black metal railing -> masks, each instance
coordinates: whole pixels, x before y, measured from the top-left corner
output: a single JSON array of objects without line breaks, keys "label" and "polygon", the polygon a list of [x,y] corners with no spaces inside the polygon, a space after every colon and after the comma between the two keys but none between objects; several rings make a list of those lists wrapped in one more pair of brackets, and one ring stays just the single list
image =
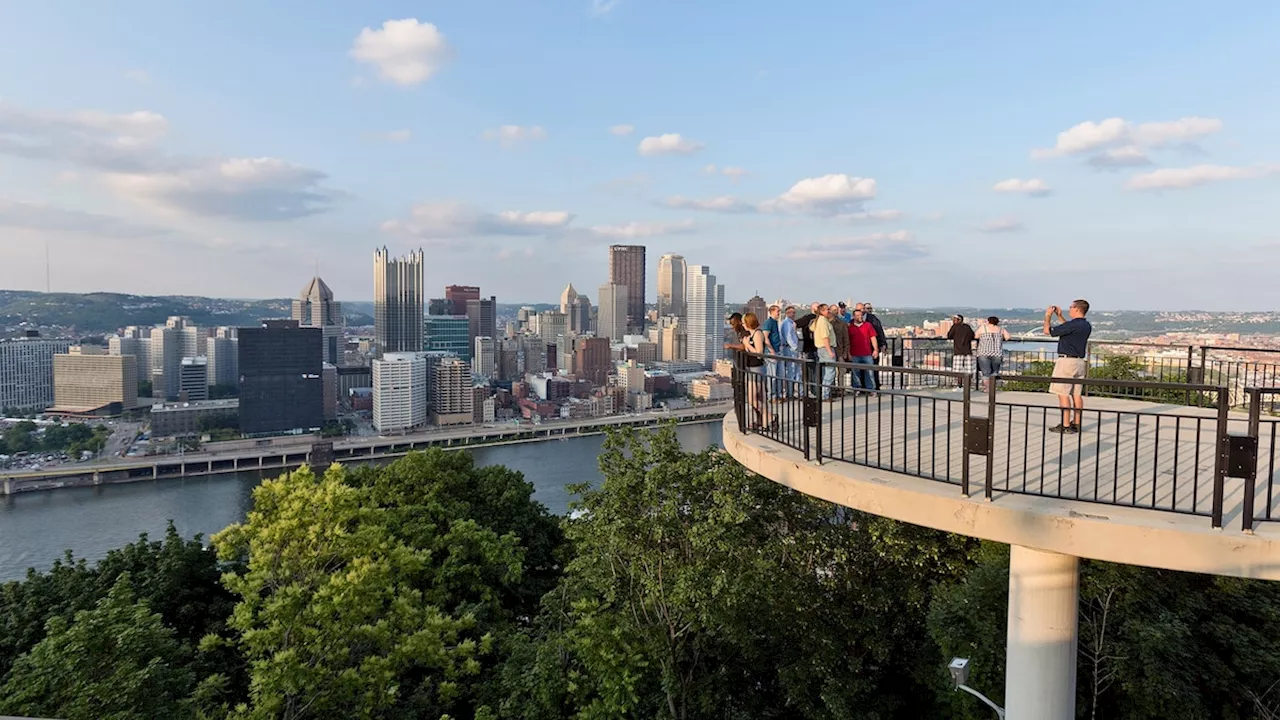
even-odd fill
[{"label": "black metal railing", "polygon": [[[1241,511],[1243,531],[1280,514],[1276,440],[1280,418],[1264,415],[1280,388],[1249,388],[1244,392],[1251,414],[1231,416],[1232,392],[1223,385],[1139,380],[1053,378],[1035,375],[997,376],[991,393],[979,393],[973,373],[882,364],[877,366],[774,357],[765,359],[738,352],[734,360],[734,387],[739,426],[796,450],[819,463],[834,460],[958,485],[964,496],[979,488],[987,499],[1006,494],[1023,494],[1208,517],[1214,527],[1222,527],[1224,513]],[[1062,393],[1147,401],[1147,405],[1085,401],[1078,428],[1046,391],[1056,383]]]}]

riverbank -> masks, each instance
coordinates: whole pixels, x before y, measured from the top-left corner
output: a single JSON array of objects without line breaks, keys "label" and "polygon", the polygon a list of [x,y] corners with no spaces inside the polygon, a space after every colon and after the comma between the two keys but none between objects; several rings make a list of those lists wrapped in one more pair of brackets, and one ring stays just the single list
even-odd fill
[{"label": "riverbank", "polygon": [[328,441],[310,436],[302,438],[284,438],[278,443],[246,445],[241,440],[209,451],[126,459],[58,467],[0,475],[0,496],[11,496],[23,493],[246,472],[285,471],[302,465],[334,462],[364,462],[396,458],[413,451],[436,447],[454,449],[519,444],[601,434],[614,427],[650,427],[674,420],[678,424],[717,422],[731,409],[731,403],[717,403],[670,412],[655,412],[525,426],[466,427],[393,436],[336,438],[329,447]]}]

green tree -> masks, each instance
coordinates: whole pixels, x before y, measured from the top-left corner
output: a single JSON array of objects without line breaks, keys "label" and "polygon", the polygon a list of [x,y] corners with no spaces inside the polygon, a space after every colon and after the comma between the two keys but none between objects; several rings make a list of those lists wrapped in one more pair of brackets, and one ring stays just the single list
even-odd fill
[{"label": "green tree", "polygon": [[458,546],[456,566],[398,538],[394,521],[404,519],[371,501],[371,493],[348,483],[345,470],[335,465],[318,478],[307,467],[262,484],[254,492],[255,506],[244,523],[229,527],[213,539],[223,559],[245,560],[244,570],[226,575],[223,582],[240,598],[230,624],[240,633],[237,641],[250,665],[250,704],[237,707],[238,716],[258,718],[361,717],[389,714],[409,701],[421,716],[439,716],[457,697],[459,681],[476,674],[492,639],[476,634],[474,615],[449,615],[422,586],[430,586],[437,596],[448,591],[447,580],[459,581],[482,571],[465,565],[477,553],[485,567],[518,568],[518,557],[505,542],[496,545],[473,522],[461,521],[445,531],[440,543]]},{"label": "green tree", "polygon": [[546,597],[538,626],[508,662],[506,716],[527,718],[594,717],[694,718],[869,718],[934,716],[937,655],[925,631],[924,616],[934,582],[967,566],[968,541],[864,516],[811,498],[751,474],[720,450],[686,453],[669,427],[653,434],[628,430],[611,434],[599,459],[604,481],[600,488],[575,487],[582,499],[566,530],[576,552],[556,590]]},{"label": "green tree", "polygon": [[95,608],[78,612],[71,623],[59,615],[49,621],[45,638],[16,661],[0,691],[0,705],[5,712],[80,720],[151,718],[178,718],[191,715],[186,700],[194,686],[194,677],[187,665],[185,648],[146,603],[135,600],[128,575],[123,575]]}]

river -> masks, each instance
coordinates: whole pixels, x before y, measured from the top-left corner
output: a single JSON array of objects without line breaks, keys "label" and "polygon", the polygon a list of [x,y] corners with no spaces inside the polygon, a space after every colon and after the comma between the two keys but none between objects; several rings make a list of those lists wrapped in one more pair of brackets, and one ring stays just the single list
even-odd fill
[{"label": "river", "polygon": [[[135,541],[143,531],[153,539],[162,538],[168,521],[173,520],[179,533],[186,538],[200,532],[206,537],[244,518],[252,503],[252,490],[263,480],[257,472],[27,493],[0,499],[0,582],[22,578],[29,566],[44,571],[69,548],[78,557],[94,562],[111,550]],[[565,485],[600,479],[596,459],[604,441],[604,436],[585,436],[518,444],[476,448],[471,451],[479,465],[504,465],[520,471],[535,488],[534,497],[556,514],[566,513],[570,499]],[[680,425],[676,431],[685,448],[696,451],[722,442],[721,425],[717,422]]]}]

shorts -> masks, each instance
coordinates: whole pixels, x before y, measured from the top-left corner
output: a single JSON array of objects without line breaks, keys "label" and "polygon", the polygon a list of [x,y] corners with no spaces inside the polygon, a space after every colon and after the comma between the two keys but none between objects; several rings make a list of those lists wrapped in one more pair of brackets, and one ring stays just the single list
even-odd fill
[{"label": "shorts", "polygon": [[967,374],[974,374],[976,366],[975,357],[971,355],[954,355],[952,362],[952,371]]},{"label": "shorts", "polygon": [[[1088,363],[1086,359],[1080,358],[1059,357],[1055,360],[1052,378],[1083,379],[1087,377]],[[1052,383],[1049,387],[1049,392],[1063,396],[1072,395],[1079,396],[1083,394],[1083,384]]]},{"label": "shorts", "polygon": [[977,361],[980,373],[984,378],[989,378],[999,374],[1002,366],[1003,356],[977,356]]}]

